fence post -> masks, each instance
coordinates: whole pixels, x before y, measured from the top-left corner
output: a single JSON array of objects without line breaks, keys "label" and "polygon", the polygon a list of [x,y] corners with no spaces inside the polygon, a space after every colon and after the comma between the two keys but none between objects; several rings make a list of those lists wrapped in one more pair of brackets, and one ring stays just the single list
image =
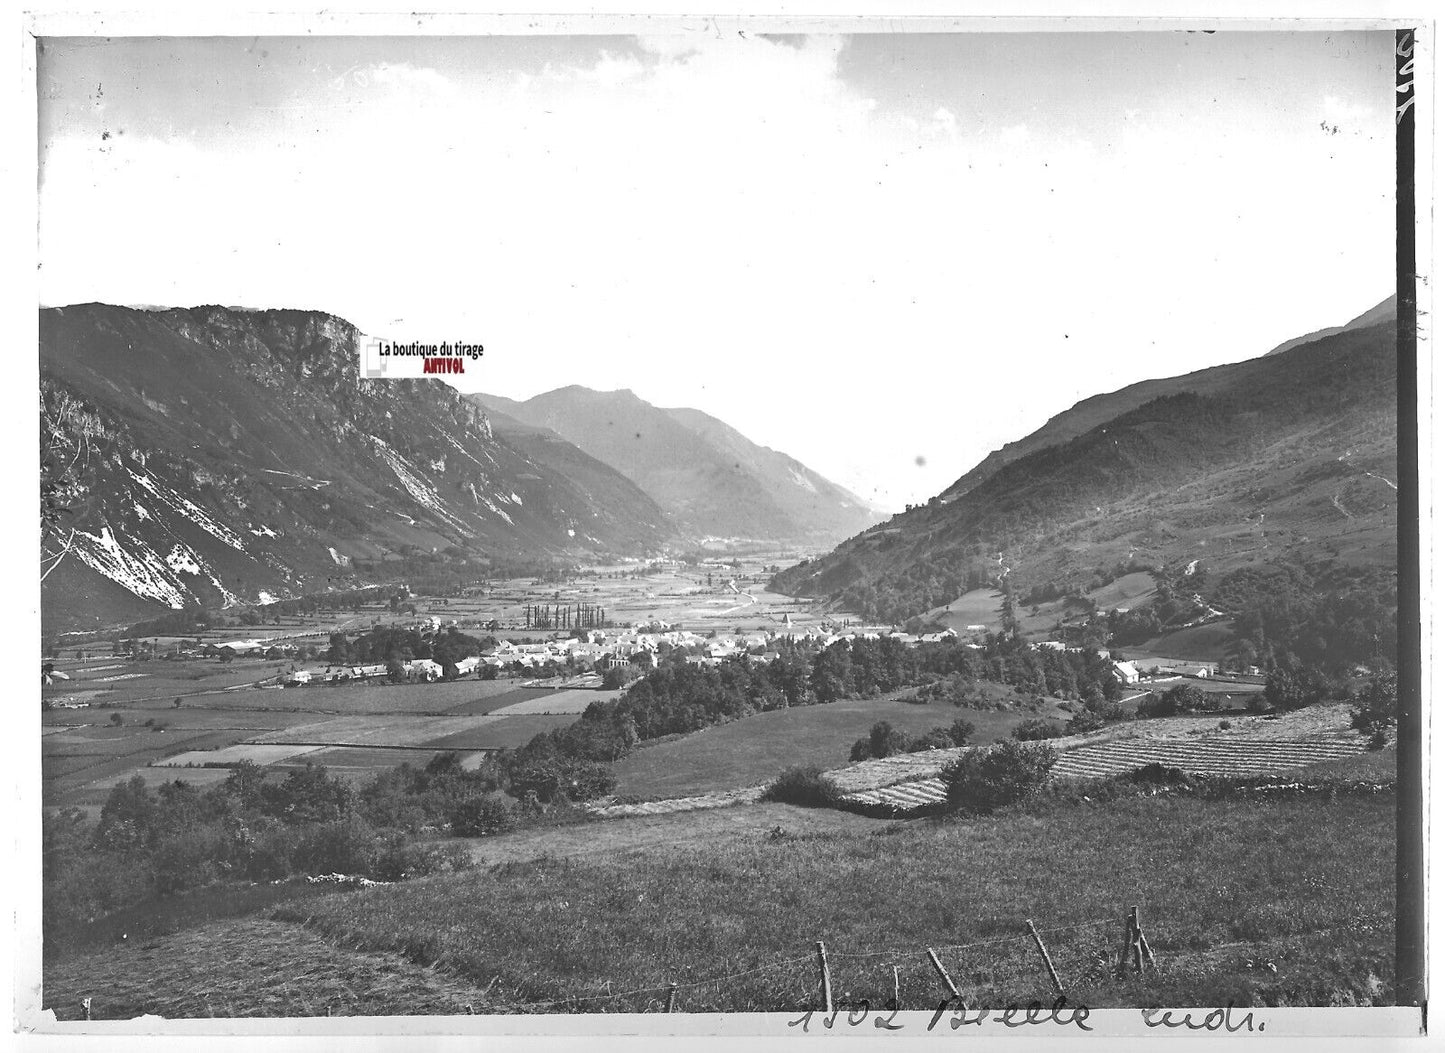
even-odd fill
[{"label": "fence post", "polygon": [[665,1013],[674,1013],[675,999],[678,986],[677,982],[671,982],[667,993]]},{"label": "fence post", "polygon": [[1131,957],[1137,942],[1137,908],[1132,908],[1126,918],[1126,926],[1124,942],[1121,948],[1117,970],[1118,977],[1122,979],[1129,966]]},{"label": "fence post", "polygon": [[826,948],[822,941],[816,942],[816,948],[825,1013],[831,1014],[833,1010],[833,1001],[831,979],[826,954]]},{"label": "fence post", "polygon": [[[931,948],[926,948],[927,954],[934,968],[950,993],[955,998],[962,1000],[961,993],[942,964],[935,951]],[[895,967],[895,979],[897,974]]]},{"label": "fence post", "polygon": [[899,977],[899,967],[895,964],[892,968],[893,980],[893,1011],[901,1010],[900,986]]},{"label": "fence post", "polygon": [[1156,966],[1156,960],[1153,952],[1143,932],[1139,917],[1137,905],[1134,909],[1134,926],[1137,940],[1145,958],[1150,966]]},{"label": "fence post", "polygon": [[1031,919],[1026,922],[1030,933],[1043,959],[1055,989],[1060,994],[1064,994],[1064,988],[1045,945],[1036,929]]}]

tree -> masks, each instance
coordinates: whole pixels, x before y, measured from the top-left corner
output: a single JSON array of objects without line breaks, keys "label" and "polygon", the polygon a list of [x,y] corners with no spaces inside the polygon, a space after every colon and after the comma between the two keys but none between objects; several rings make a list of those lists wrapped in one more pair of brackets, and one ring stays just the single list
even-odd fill
[{"label": "tree", "polygon": [[1025,799],[1035,793],[1044,784],[1057,758],[1056,750],[1044,743],[1029,743],[1006,740],[984,750],[969,751],[947,766],[942,774],[949,801],[970,814],[987,814],[1002,806]]},{"label": "tree", "polygon": [[948,733],[954,744],[958,746],[966,746],[977,729],[972,722],[962,717],[954,721],[948,729]]},{"label": "tree", "polygon": [[869,739],[871,755],[876,758],[883,758],[906,750],[907,743],[906,735],[893,729],[887,721],[879,721],[870,730]]},{"label": "tree", "polygon": [[1033,718],[1022,722],[1013,728],[1012,733],[1014,739],[1021,742],[1036,741],[1058,737],[1061,733],[1060,726],[1055,722],[1037,718]]},{"label": "tree", "polygon": [[1267,679],[1264,692],[1265,701],[1275,710],[1282,712],[1301,708],[1309,702],[1305,687],[1300,677],[1284,669],[1276,669]]},{"label": "tree", "polygon": [[1364,690],[1355,696],[1355,704],[1351,710],[1351,726],[1362,733],[1382,738],[1386,729],[1396,725],[1398,717],[1397,673],[1390,672],[1378,675],[1371,680]]}]

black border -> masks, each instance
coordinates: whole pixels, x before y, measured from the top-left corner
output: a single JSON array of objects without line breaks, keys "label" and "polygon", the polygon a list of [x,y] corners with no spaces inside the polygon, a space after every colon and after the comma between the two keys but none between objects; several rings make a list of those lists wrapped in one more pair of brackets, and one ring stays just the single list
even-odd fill
[{"label": "black border", "polygon": [[1420,618],[1420,506],[1418,464],[1418,394],[1416,326],[1415,90],[1414,77],[1415,28],[1395,32],[1397,351],[1398,432],[1397,449],[1398,509],[1397,524],[1398,610],[1398,788],[1396,826],[1396,1004],[1424,1006],[1426,998],[1423,791],[1423,715],[1421,709],[1422,656]]}]

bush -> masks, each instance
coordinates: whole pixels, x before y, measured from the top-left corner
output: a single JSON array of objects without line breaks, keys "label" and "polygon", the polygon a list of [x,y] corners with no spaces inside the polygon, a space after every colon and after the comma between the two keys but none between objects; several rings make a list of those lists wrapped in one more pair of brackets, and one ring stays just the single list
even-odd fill
[{"label": "bush", "polygon": [[1067,723],[1065,727],[1066,732],[1071,735],[1084,734],[1099,730],[1105,726],[1105,719],[1100,715],[1088,709],[1072,717]]},{"label": "bush", "polygon": [[1055,750],[1046,744],[1020,741],[1003,741],[989,748],[970,752],[948,765],[941,774],[949,801],[965,811],[976,814],[987,814],[999,807],[1025,799],[1035,793],[1045,782],[1057,758]]},{"label": "bush", "polygon": [[208,824],[182,830],[160,839],[155,849],[153,859],[156,889],[163,894],[178,892],[210,883],[227,870],[225,846],[220,831],[213,825]]},{"label": "bush", "polygon": [[476,797],[456,803],[447,817],[453,835],[465,837],[490,836],[515,828],[518,818],[515,809],[503,801],[492,797]]},{"label": "bush", "polygon": [[1062,731],[1061,727],[1055,722],[1038,718],[1034,718],[1022,722],[1013,728],[1012,732],[1013,738],[1020,742],[1037,741],[1059,737]]},{"label": "bush", "polygon": [[762,799],[810,807],[829,807],[835,805],[840,795],[835,784],[824,775],[822,769],[816,766],[795,766],[782,771],[764,792]]},{"label": "bush", "polygon": [[1375,677],[1363,692],[1355,696],[1351,714],[1351,726],[1365,735],[1383,738],[1385,729],[1395,725],[1397,721],[1397,675],[1392,673]]},{"label": "bush", "polygon": [[951,749],[957,745],[948,729],[942,728],[935,728],[909,743],[907,752],[922,752],[930,750]]},{"label": "bush", "polygon": [[967,719],[959,718],[949,726],[948,733],[955,746],[963,746],[968,745],[971,738],[976,730],[975,725]]},{"label": "bush", "polygon": [[410,843],[402,836],[396,835],[386,839],[376,857],[372,870],[372,877],[384,881],[398,881],[430,874],[455,872],[471,868],[474,864],[466,845],[434,842]]},{"label": "bush", "polygon": [[292,855],[293,866],[301,872],[313,875],[336,872],[347,874],[365,874],[370,872],[376,857],[377,847],[374,832],[370,825],[357,817],[345,820],[312,825],[299,829]]},{"label": "bush", "polygon": [[579,762],[565,757],[551,757],[524,764],[512,771],[509,793],[520,799],[532,793],[541,804],[559,800],[583,801],[606,795],[616,786],[616,778],[608,765],[594,762]]}]

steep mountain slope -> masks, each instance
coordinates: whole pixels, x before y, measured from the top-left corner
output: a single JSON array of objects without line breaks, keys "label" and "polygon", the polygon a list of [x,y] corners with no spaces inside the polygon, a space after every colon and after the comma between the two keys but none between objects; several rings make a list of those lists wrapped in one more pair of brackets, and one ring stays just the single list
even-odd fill
[{"label": "steep mountain slope", "polygon": [[246,311],[215,307],[150,312],[93,304],[41,311],[42,451],[48,450],[70,511],[61,524],[74,546],[44,582],[46,629],[107,623],[193,603],[218,606],[356,582],[355,560],[385,560],[441,552],[472,558],[651,551],[669,534],[654,505],[632,509],[624,502],[594,503],[592,492],[495,438],[481,410],[441,381],[359,381],[354,326],[332,316],[310,311]]},{"label": "steep mountain slope", "polygon": [[1210,368],[1181,376],[1140,382],[1112,392],[1091,396],[1052,418],[1036,431],[993,452],[943,492],[942,498],[947,501],[967,492],[1009,463],[1035,451],[1067,441],[1153,399],[1185,391],[1209,395],[1239,382],[1241,369],[1262,369],[1262,359],[1281,354],[1301,345],[1346,332],[1372,327],[1387,322],[1393,324],[1396,314],[1396,298],[1392,296],[1343,326],[1323,330],[1285,342],[1260,358]]},{"label": "steep mountain slope", "polygon": [[498,409],[486,409],[486,418],[495,437],[536,464],[549,469],[573,483],[595,509],[618,516],[639,517],[655,524],[666,524],[669,534],[675,529],[674,516],[660,507],[631,480],[615,469],[588,454],[549,428],[527,424]]},{"label": "steep mountain slope", "polygon": [[848,536],[877,522],[882,517],[858,496],[783,453],[754,443],[729,425],[701,411],[688,408],[672,408],[666,412],[760,482],[764,490],[789,519],[817,535]]},{"label": "steep mountain slope", "polygon": [[1262,358],[1144,385],[1082,403],[1022,442],[1002,465],[973,482],[860,535],[825,557],[782,572],[774,586],[795,594],[827,596],[876,617],[899,619],[950,601],[967,589],[1011,573],[1015,592],[1044,582],[1069,584],[1123,562],[1176,567],[1201,558],[1215,573],[1283,555],[1355,566],[1392,566],[1395,558],[1395,498],[1396,388],[1393,320],[1387,319],[1311,341]]},{"label": "steep mountain slope", "polygon": [[520,402],[484,394],[471,396],[483,406],[556,433],[634,481],[685,528],[699,535],[781,540],[837,541],[878,519],[862,501],[786,456],[756,445],[720,421],[693,409],[664,410],[651,405],[628,390],[600,392],[572,385]]}]

